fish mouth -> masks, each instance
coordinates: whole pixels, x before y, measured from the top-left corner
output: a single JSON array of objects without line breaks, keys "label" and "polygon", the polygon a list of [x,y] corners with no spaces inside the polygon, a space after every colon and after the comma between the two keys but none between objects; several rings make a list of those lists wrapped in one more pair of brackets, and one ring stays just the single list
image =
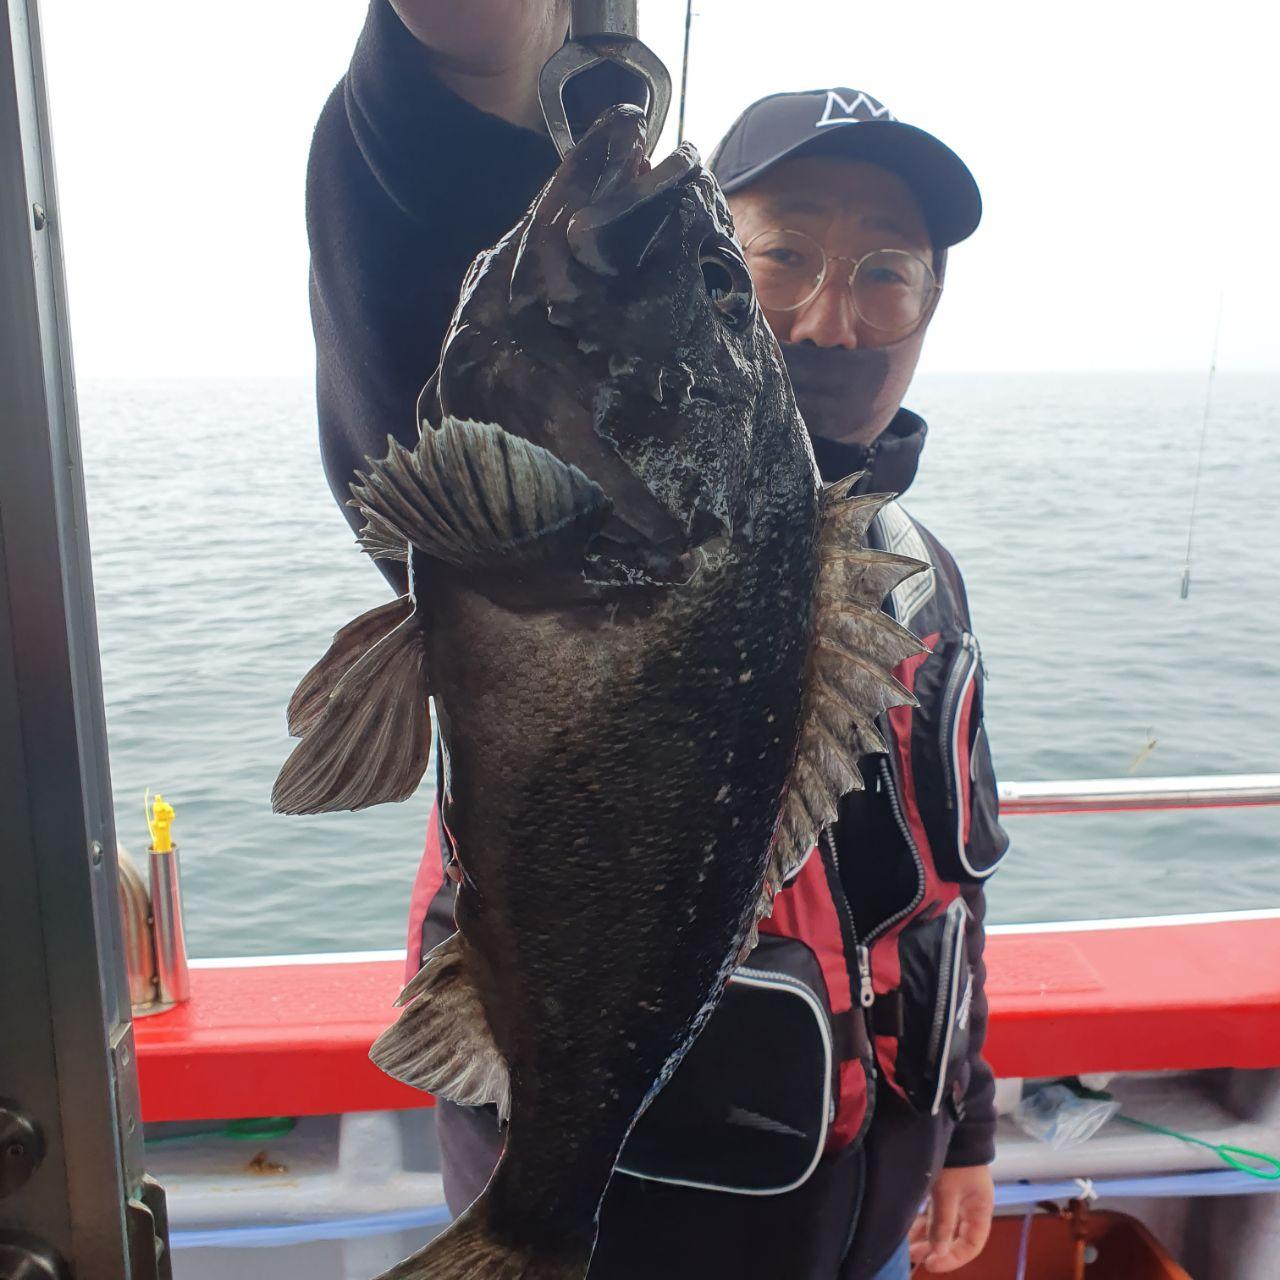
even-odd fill
[{"label": "fish mouth", "polygon": [[661,234],[679,200],[682,189],[703,171],[699,154],[691,143],[683,143],[657,166],[651,166],[646,153],[647,124],[642,110],[622,103],[602,115],[574,151],[582,156],[574,168],[591,166],[597,159],[600,166],[589,198],[569,220],[566,231],[570,251],[577,260],[598,274],[616,276],[639,267]]}]

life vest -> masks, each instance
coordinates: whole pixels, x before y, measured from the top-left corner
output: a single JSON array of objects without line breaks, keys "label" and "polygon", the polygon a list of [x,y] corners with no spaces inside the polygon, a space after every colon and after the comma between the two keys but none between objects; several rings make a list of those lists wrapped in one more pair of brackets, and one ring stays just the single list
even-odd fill
[{"label": "life vest", "polygon": [[[836,842],[825,831],[812,854],[774,900],[772,915],[760,923],[761,943],[737,970],[720,1005],[676,1072],[636,1126],[617,1166],[624,1174],[754,1196],[785,1192],[803,1183],[823,1156],[857,1144],[872,1118],[878,1079],[923,1112],[959,1114],[967,1081],[967,1025],[972,986],[965,946],[967,913],[960,885],[990,876],[1008,846],[996,816],[995,782],[982,724],[982,665],[959,575],[948,553],[895,502],[883,507],[868,531],[868,544],[927,562],[928,568],[895,589],[884,608],[923,639],[929,650],[900,664],[894,673],[919,703],[892,709],[878,724],[891,750],[878,761],[879,779],[902,839],[898,854],[913,863],[910,896],[860,939],[840,878]],[[448,837],[434,811],[411,910],[408,975],[415,973],[427,951],[452,931],[452,886],[443,874]]]}]

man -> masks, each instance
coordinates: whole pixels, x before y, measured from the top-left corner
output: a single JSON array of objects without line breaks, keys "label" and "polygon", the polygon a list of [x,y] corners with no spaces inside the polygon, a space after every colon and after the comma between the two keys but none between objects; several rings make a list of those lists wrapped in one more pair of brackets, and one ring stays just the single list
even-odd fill
[{"label": "man", "polygon": [[[931,569],[898,589],[887,607],[931,646],[897,672],[920,702],[882,718],[890,752],[864,763],[865,790],[846,799],[836,831],[785,890],[762,931],[824,957],[827,1009],[835,1034],[831,1122],[805,1178],[763,1197],[686,1173],[652,1174],[630,1144],[617,1174],[605,1199],[592,1280],[733,1275],[738,1280],[900,1280],[914,1261],[933,1274],[955,1270],[981,1251],[992,1213],[993,1079],[980,1054],[985,1025],[982,886],[1007,846],[996,820],[995,786],[982,721],[981,667],[955,562],[894,503],[872,525],[872,543],[930,561]],[[374,0],[350,68],[319,119],[307,183],[321,432],[327,476],[340,503],[365,456],[383,454],[388,430],[410,444],[416,435],[415,398],[433,369],[467,264],[515,223],[558,161],[537,107],[536,75],[566,34],[566,0]],[[963,163],[935,138],[900,123],[866,94],[840,89],[772,97],[747,108],[711,161],[728,195],[766,318],[780,341],[822,472],[829,481],[863,469],[862,490],[900,492],[910,484],[926,431],[922,420],[900,407],[940,294],[947,249],[971,233],[981,216],[978,190]],[[492,1115],[445,1105],[438,1112],[447,1194],[458,1211],[486,1181],[503,1141]],[[451,929],[452,891],[434,815],[410,921],[409,972]],[[765,1028],[745,1055],[765,1063],[788,1055]]]}]

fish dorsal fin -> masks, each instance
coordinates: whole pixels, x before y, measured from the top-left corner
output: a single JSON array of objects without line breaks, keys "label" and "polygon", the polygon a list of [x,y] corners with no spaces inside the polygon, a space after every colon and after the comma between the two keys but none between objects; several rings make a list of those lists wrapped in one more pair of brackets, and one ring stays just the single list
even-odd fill
[{"label": "fish dorsal fin", "polygon": [[404,800],[414,793],[425,771],[429,754],[431,729],[423,636],[418,616],[410,614],[355,661],[337,682],[319,714],[307,721],[305,735],[293,750],[277,778],[271,795],[274,812],[297,814],[361,809],[376,804]]},{"label": "fish dorsal fin", "polygon": [[460,568],[503,569],[583,555],[588,541],[607,519],[611,505],[603,490],[578,469],[544,448],[493,425],[445,417],[439,429],[424,425],[418,444],[410,451],[389,436],[389,454],[358,475],[351,494],[367,523],[361,535],[362,546],[375,558],[395,554],[395,548],[410,546],[431,557]]},{"label": "fish dorsal fin", "polygon": [[288,704],[287,717],[289,734],[296,737],[304,736],[324,710],[333,691],[343,676],[373,645],[413,612],[413,602],[407,594],[358,616],[336,633],[328,651],[307,673],[297,687]]},{"label": "fish dorsal fin", "polygon": [[920,561],[867,548],[862,540],[873,516],[893,495],[884,494],[854,496],[849,493],[857,476],[824,489],[818,543],[819,569],[797,751],[756,917],[770,914],[774,894],[803,864],[823,827],[835,819],[840,798],[862,786],[858,763],[862,755],[887,749],[873,721],[889,707],[913,703],[915,698],[892,676],[894,666],[925,650],[917,638],[880,610],[883,599],[898,583],[927,567]]}]

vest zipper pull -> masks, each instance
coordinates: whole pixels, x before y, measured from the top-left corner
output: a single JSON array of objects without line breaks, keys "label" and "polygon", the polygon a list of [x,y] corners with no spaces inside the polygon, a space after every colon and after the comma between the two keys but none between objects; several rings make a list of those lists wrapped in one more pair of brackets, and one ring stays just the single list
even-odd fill
[{"label": "vest zipper pull", "polygon": [[860,945],[856,948],[857,962],[859,977],[859,1002],[862,1008],[869,1008],[873,1005],[875,998],[870,969],[869,951],[866,946]]}]

